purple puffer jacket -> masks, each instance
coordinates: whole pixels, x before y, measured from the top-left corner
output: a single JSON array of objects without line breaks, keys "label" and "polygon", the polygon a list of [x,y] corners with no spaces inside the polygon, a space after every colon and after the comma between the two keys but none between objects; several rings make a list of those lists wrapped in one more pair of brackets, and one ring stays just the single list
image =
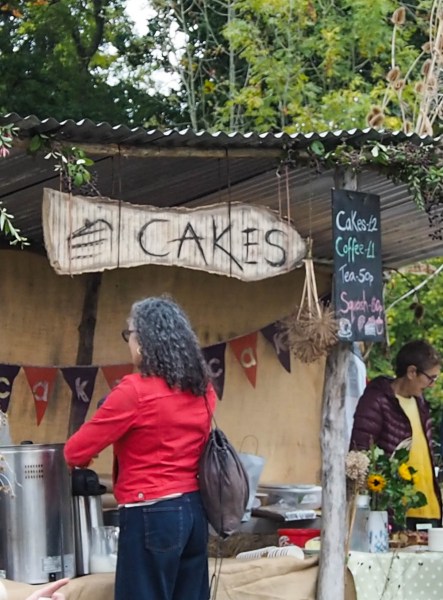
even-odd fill
[{"label": "purple puffer jacket", "polygon": [[[368,449],[372,443],[376,444],[388,454],[392,454],[399,443],[412,436],[410,421],[402,409],[391,386],[392,379],[380,375],[367,385],[358,403],[354,417],[354,422],[350,445],[351,449]],[[419,396],[417,403],[422,425],[430,448],[432,443],[432,424],[427,403],[423,398]]]},{"label": "purple puffer jacket", "polygon": [[[391,386],[392,379],[382,376],[371,381],[367,386],[358,403],[354,417],[354,422],[351,436],[350,449],[356,450],[369,448],[372,443],[380,447],[388,454],[392,454],[399,443],[411,437],[412,433],[410,422],[400,405]],[[428,406],[423,397],[416,397],[417,404],[423,429],[425,433],[432,464],[434,466],[434,459],[432,449],[432,423]],[[441,506],[441,498],[440,489],[436,480],[433,469],[434,487]]]}]

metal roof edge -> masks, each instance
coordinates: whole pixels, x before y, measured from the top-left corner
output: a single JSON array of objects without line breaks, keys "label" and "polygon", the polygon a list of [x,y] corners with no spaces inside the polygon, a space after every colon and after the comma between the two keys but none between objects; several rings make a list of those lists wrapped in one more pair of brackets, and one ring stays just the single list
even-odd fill
[{"label": "metal roof edge", "polygon": [[14,112],[0,116],[0,126],[11,124],[20,129],[22,135],[26,136],[38,134],[53,135],[56,139],[69,140],[73,142],[87,142],[135,146],[152,145],[158,146],[179,145],[206,147],[245,147],[280,148],[287,144],[300,149],[306,148],[313,141],[318,140],[329,145],[335,145],[339,142],[360,142],[371,140],[400,143],[407,140],[417,144],[438,144],[441,137],[421,136],[415,133],[406,133],[399,131],[378,130],[370,128],[355,128],[348,130],[343,129],[328,131],[303,133],[269,132],[237,132],[218,131],[212,132],[203,130],[195,131],[189,128],[164,130],[135,127],[131,128],[124,124],[112,125],[105,121],[97,123],[87,118],[77,121],[70,119],[59,121],[52,117],[41,119],[34,115],[23,117]]}]

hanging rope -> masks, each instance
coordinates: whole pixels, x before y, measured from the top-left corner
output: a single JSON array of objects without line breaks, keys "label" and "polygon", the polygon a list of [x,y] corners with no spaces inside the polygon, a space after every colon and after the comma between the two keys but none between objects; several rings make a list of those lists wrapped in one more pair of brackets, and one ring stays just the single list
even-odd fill
[{"label": "hanging rope", "polygon": [[281,184],[281,177],[280,168],[278,168],[276,172],[277,182],[278,205],[278,207],[279,217],[282,218],[282,205]]},{"label": "hanging rope", "polygon": [[120,258],[121,236],[121,225],[122,203],[122,188],[121,165],[121,150],[119,145],[118,160],[117,164],[118,180],[118,230],[117,243],[118,247],[117,258],[117,269],[120,265]]},{"label": "hanging rope", "polygon": [[[338,329],[335,315],[331,309],[319,302],[313,259],[312,220],[312,186],[310,177],[309,186],[308,211],[308,225],[309,235],[306,241],[307,249],[306,257],[303,262],[305,266],[305,278],[300,303],[291,315],[284,320],[282,325],[288,345],[295,357],[306,363],[312,362],[326,354],[331,347],[335,345],[338,340],[337,333]],[[289,169],[290,160],[286,160],[285,167],[286,199],[287,203],[288,223],[291,219],[290,210]]]},{"label": "hanging rope", "polygon": [[289,347],[295,357],[305,363],[310,363],[325,355],[338,340],[337,334],[338,326],[333,311],[319,302],[312,255],[312,239],[307,239],[308,247],[308,253],[304,260],[305,268],[305,280],[299,307],[288,317],[283,322],[283,328],[286,334]]}]

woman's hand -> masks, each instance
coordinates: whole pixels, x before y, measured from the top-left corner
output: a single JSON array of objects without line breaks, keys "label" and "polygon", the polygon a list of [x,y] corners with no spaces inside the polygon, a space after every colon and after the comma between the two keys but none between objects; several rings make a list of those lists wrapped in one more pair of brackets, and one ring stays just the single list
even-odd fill
[{"label": "woman's hand", "polygon": [[29,596],[28,596],[26,600],[65,600],[65,595],[57,590],[68,583],[69,579],[65,578],[50,584],[42,589],[37,590]]}]

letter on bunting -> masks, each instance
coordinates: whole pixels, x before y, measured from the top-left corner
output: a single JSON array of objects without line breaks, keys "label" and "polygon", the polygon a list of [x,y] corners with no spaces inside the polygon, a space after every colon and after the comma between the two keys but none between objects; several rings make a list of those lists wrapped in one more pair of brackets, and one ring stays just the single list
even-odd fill
[{"label": "letter on bunting", "polygon": [[279,322],[274,322],[261,329],[261,332],[267,341],[268,341],[272,344],[280,362],[287,372],[291,372],[290,354],[286,340],[287,336],[286,335],[279,326]]},{"label": "letter on bunting", "polygon": [[203,349],[203,353],[209,368],[213,384],[218,397],[221,401],[223,395],[225,376],[225,353],[226,343],[221,343]]},{"label": "letter on bunting", "polygon": [[229,341],[230,347],[243,368],[248,379],[254,388],[256,384],[257,362],[257,332]]},{"label": "letter on bunting", "polygon": [[75,432],[83,423],[86,417],[93,393],[98,367],[79,366],[73,367],[62,368],[61,371],[73,394],[71,405],[70,418],[70,429],[71,433]]},{"label": "letter on bunting", "polygon": [[5,413],[7,412],[9,405],[13,383],[21,367],[17,365],[5,364],[0,364],[0,409]]},{"label": "letter on bunting", "polygon": [[53,367],[23,367],[34,398],[37,425],[40,425],[47,408],[50,397],[51,399],[54,384],[58,369]]}]

